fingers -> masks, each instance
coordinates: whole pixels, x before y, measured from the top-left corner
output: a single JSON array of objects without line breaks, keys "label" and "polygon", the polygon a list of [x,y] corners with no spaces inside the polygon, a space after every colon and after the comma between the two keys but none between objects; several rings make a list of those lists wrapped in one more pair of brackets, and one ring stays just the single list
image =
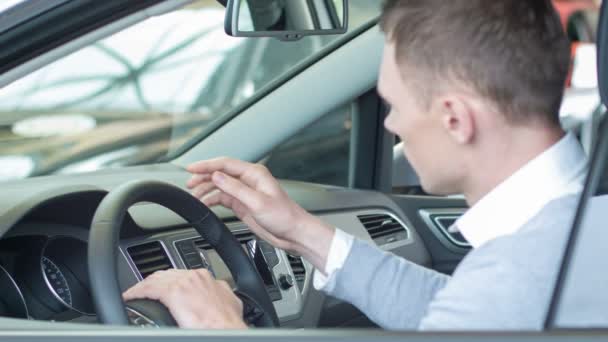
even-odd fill
[{"label": "fingers", "polygon": [[203,182],[192,189],[191,192],[192,195],[197,198],[200,198],[214,190],[217,189],[216,185],[212,182]]},{"label": "fingers", "polygon": [[202,200],[205,205],[209,207],[220,205],[227,208],[233,208],[235,199],[233,197],[222,192],[217,192],[213,194],[206,197]]},{"label": "fingers", "polygon": [[188,270],[168,269],[170,270],[157,271],[142,281],[136,284],[123,293],[123,300],[125,301],[144,298],[163,301],[166,296],[170,295],[170,291],[181,284],[187,283],[192,284],[200,281],[207,282],[214,279],[212,274],[207,269],[203,269],[192,271]]},{"label": "fingers", "polygon": [[225,157],[200,161],[192,164],[187,167],[187,171],[198,174],[212,174],[213,172],[220,171],[235,177],[239,177],[250,168],[256,164],[253,164],[239,160]]},{"label": "fingers", "polygon": [[160,300],[161,294],[165,292],[166,288],[165,289],[166,284],[163,282],[156,282],[142,281],[133,286],[123,293],[123,300],[126,301],[137,299],[147,299]]},{"label": "fingers", "polygon": [[237,199],[251,211],[256,212],[262,209],[266,196],[260,192],[255,191],[240,181],[228,175],[221,172],[215,172],[212,177],[213,181],[218,189],[232,197]]},{"label": "fingers", "polygon": [[211,174],[194,174],[187,182],[186,184],[189,189],[191,189],[204,182],[207,182],[211,180]]},{"label": "fingers", "polygon": [[215,278],[211,272],[204,268],[203,268],[192,271],[203,281],[215,280]]},{"label": "fingers", "polygon": [[215,159],[202,161],[192,164],[186,168],[188,171],[194,174],[187,183],[188,188],[192,189],[203,183],[211,181],[213,179],[212,175],[219,172],[241,180],[244,183],[252,188],[257,189],[259,184],[264,184],[268,187],[267,191],[273,191],[276,184],[273,184],[276,182],[268,170],[264,165],[250,163],[234,159],[224,157]]},{"label": "fingers", "polygon": [[[188,186],[192,188],[191,193],[194,197],[199,198],[199,199],[213,191],[219,188],[218,183],[222,181],[224,173],[220,172],[216,172],[212,175],[206,175],[205,179],[208,179],[208,181],[204,181],[200,183],[195,185],[189,181]],[[250,187],[250,184],[247,184],[247,182],[244,182],[245,178],[240,179],[229,177],[240,183],[245,187]],[[254,179],[249,182],[255,184],[257,183]],[[198,178],[202,179],[203,177]]]},{"label": "fingers", "polygon": [[233,289],[232,288],[229,284],[229,283],[223,280],[219,280],[218,283],[219,287],[223,289],[226,294],[234,297],[237,306],[237,310],[241,313],[243,312],[243,303],[241,299],[235,294]]}]

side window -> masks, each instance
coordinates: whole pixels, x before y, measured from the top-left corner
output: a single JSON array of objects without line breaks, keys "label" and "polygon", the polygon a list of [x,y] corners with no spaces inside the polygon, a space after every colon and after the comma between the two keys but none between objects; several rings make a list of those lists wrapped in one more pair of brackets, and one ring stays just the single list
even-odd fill
[{"label": "side window", "polygon": [[397,136],[395,139],[395,144],[393,148],[392,181],[392,193],[400,195],[427,195],[422,188],[417,174],[405,156],[403,149],[402,143]]},{"label": "side window", "polygon": [[277,178],[282,179],[292,180],[347,187],[349,182],[350,142],[351,138],[351,105],[347,104],[327,114],[312,124],[305,128],[277,147],[262,161]]}]

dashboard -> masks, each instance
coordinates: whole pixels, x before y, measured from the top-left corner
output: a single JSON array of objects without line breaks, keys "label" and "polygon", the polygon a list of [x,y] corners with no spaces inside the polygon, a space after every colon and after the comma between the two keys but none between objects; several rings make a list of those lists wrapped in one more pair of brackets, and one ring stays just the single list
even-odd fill
[{"label": "dashboard", "polygon": [[[76,182],[66,177],[65,184],[55,184],[42,192],[43,196],[34,197],[21,193],[13,198],[13,206],[5,207],[0,224],[0,232],[4,232],[0,242],[0,316],[6,317],[53,321],[91,323],[97,322],[88,274],[87,254],[89,226],[98,205],[111,188],[123,182],[115,180],[116,185],[91,186],[81,180]],[[131,207],[122,224],[120,243],[118,250],[118,281],[123,291],[157,271],[171,268],[186,269],[207,268],[219,279],[232,283],[232,275],[217,253],[188,223],[168,209],[152,203],[140,203]],[[312,283],[314,269],[311,264],[299,256],[290,254],[256,238],[245,225],[224,209],[213,209],[239,241],[261,276],[283,327],[339,326],[354,319],[361,323],[361,313],[352,307],[315,290]],[[282,182],[283,186],[293,199],[325,221],[381,248],[423,265],[430,266],[430,257],[414,227],[389,198],[379,193],[320,186],[294,182]],[[183,185],[187,176],[182,170],[175,170],[169,178],[165,172],[161,180]]]}]

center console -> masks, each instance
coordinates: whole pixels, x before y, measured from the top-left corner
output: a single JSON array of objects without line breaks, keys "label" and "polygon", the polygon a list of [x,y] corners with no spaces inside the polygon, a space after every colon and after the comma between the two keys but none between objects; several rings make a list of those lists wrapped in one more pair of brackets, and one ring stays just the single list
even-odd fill
[{"label": "center console", "polygon": [[[273,302],[280,321],[286,321],[299,317],[302,309],[302,294],[307,277],[306,267],[298,257],[294,263],[294,257],[287,255],[284,251],[275,248],[266,242],[258,239],[245,227],[239,226],[230,228],[251,260],[263,281],[270,298]],[[130,265],[139,280],[143,279],[142,268],[138,261],[133,259],[132,250],[142,245],[146,248],[154,242],[164,250],[167,256],[166,264],[170,263],[172,267],[182,269],[207,269],[219,279],[232,280],[230,272],[215,250],[193,229],[167,234],[158,235],[142,240],[123,241],[122,247]]]},{"label": "center console", "polygon": [[[252,239],[241,243],[242,247],[253,262],[257,270],[263,281],[270,298],[274,302],[284,299],[280,290],[289,291],[294,285],[293,276],[287,272],[280,274],[281,270],[274,271],[280,262],[279,257],[279,251],[266,242],[253,238]],[[174,242],[174,245],[187,269],[194,269],[205,268],[215,275],[214,268],[208,260],[207,251],[212,248],[199,237]]]}]

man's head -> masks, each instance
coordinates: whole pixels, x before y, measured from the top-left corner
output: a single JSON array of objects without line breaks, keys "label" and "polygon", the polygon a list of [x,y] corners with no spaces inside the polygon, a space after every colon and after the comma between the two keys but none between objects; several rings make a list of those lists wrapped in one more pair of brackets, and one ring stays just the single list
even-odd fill
[{"label": "man's head", "polygon": [[391,106],[391,112],[384,125],[403,140],[406,155],[420,176],[422,185],[427,191],[442,194],[462,192],[473,163],[479,163],[480,154],[498,146],[487,146],[496,135],[521,128],[556,132],[559,128],[558,114],[569,65],[570,47],[550,0],[387,0],[385,4],[380,24],[387,38],[378,87],[380,93]]}]

